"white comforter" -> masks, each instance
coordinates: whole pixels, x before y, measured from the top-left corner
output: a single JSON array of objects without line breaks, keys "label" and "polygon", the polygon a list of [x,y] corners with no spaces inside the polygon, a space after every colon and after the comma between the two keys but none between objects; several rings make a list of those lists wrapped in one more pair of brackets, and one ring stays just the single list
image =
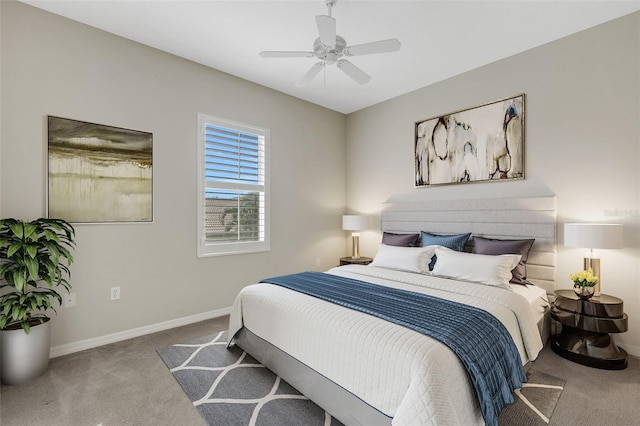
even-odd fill
[{"label": "white comforter", "polygon": [[[364,401],[392,418],[392,425],[463,425],[484,424],[473,386],[461,361],[448,347],[425,335],[377,318],[271,284],[245,286],[238,296],[231,312],[229,335],[232,336],[244,326],[256,334],[359,397]],[[543,346],[530,305],[522,296],[501,288],[367,266],[350,265],[332,269],[328,273],[427,294],[479,307],[491,313],[504,324],[512,336],[521,356],[523,365],[536,358]]]}]

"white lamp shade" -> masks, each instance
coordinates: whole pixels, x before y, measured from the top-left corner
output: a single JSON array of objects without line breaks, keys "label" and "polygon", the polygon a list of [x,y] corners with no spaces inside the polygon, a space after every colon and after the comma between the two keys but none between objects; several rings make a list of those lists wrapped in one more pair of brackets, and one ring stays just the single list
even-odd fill
[{"label": "white lamp shade", "polygon": [[617,249],[623,247],[623,226],[619,224],[585,223],[568,223],[564,225],[564,246],[592,249]]},{"label": "white lamp shade", "polygon": [[342,215],[342,229],[349,231],[357,231],[364,230],[368,228],[368,216],[362,215]]}]

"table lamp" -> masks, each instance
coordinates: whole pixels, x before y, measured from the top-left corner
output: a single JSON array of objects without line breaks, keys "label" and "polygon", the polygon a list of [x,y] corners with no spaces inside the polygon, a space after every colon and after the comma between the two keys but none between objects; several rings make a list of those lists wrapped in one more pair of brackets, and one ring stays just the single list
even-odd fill
[{"label": "table lamp", "polygon": [[342,215],[342,229],[348,231],[355,231],[352,234],[353,247],[352,256],[353,259],[360,259],[359,246],[359,238],[360,234],[358,231],[364,230],[368,228],[368,216],[362,215]]},{"label": "table lamp", "polygon": [[564,225],[564,246],[586,248],[590,251],[584,255],[584,270],[592,269],[593,275],[599,278],[598,283],[595,288],[595,295],[599,295],[601,291],[601,281],[602,283],[599,254],[593,249],[617,249],[623,247],[623,226],[619,224],[589,223],[568,223]]}]

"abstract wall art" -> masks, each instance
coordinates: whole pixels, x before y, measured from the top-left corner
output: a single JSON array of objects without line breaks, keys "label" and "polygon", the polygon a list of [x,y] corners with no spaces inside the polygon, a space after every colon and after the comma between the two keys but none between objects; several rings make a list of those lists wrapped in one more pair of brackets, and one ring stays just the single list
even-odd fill
[{"label": "abstract wall art", "polygon": [[152,133],[127,129],[51,116],[48,117],[48,216],[63,219],[75,223],[132,222],[153,222],[153,160],[152,153],[153,137]]},{"label": "abstract wall art", "polygon": [[414,182],[416,187],[422,187],[446,184],[524,179],[524,138],[525,130],[524,111],[525,95],[521,94],[510,98],[503,99],[472,108],[458,111],[420,121],[415,123],[415,142],[414,146],[415,162]]}]

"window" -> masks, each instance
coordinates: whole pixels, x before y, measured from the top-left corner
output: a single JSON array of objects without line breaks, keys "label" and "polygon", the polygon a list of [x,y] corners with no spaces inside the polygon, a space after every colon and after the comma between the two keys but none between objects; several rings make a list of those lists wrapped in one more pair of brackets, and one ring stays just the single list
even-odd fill
[{"label": "window", "polygon": [[198,164],[198,181],[199,185],[198,208],[198,257],[206,256],[243,253],[269,250],[268,140],[269,130],[205,115],[199,113],[198,120],[199,147]]}]

